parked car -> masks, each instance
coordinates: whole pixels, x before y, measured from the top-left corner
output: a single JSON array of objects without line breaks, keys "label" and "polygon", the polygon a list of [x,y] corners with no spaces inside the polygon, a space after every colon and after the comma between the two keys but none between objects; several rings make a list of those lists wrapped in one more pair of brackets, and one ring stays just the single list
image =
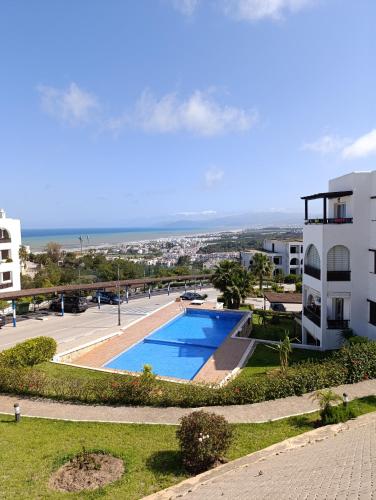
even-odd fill
[{"label": "parked car", "polygon": [[191,301],[196,300],[204,300],[207,296],[206,294],[202,294],[195,292],[185,292],[179,297],[183,300],[187,300]]},{"label": "parked car", "polygon": [[[117,294],[113,292],[110,292],[98,291],[96,295],[92,297],[92,301],[97,303],[98,301],[98,296],[100,296],[100,303],[103,304],[118,304],[119,302],[119,298]],[[123,299],[121,296],[120,299],[120,305],[123,301]]]},{"label": "parked car", "polygon": [[[86,298],[77,296],[68,296],[68,295],[64,297],[64,311],[74,313],[83,312],[87,310],[88,306]],[[61,297],[54,299],[50,305],[50,309],[53,311],[61,311]]]},{"label": "parked car", "polygon": [[285,312],[286,310],[285,306],[281,303],[272,303],[271,305],[271,309],[276,312]]}]

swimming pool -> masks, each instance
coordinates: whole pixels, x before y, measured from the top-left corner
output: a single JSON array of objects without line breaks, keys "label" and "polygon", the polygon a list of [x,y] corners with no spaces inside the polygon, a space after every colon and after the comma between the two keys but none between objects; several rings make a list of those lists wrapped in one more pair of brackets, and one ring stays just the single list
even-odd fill
[{"label": "swimming pool", "polygon": [[228,335],[243,318],[245,313],[239,312],[216,311],[188,309],[185,312],[156,330],[135,345],[108,362],[104,367],[109,368],[137,372],[142,371],[144,364],[150,364],[156,375],[192,380],[197,373]]}]

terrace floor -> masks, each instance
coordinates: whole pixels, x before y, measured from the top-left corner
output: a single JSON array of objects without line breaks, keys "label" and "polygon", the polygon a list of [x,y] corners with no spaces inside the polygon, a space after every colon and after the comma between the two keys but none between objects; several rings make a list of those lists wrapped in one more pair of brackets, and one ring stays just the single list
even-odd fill
[{"label": "terrace floor", "polygon": [[[92,347],[86,352],[72,354],[67,358],[62,358],[67,362],[84,367],[97,368],[101,368],[112,359],[141,340],[153,331],[172,319],[182,312],[185,307],[207,309],[215,309],[215,303],[209,301],[201,306],[196,306],[183,302],[173,302],[157,310],[136,323],[127,327],[123,332],[97,345]],[[220,382],[236,368],[251,345],[251,339],[239,338],[233,339],[230,334],[222,344],[208,360],[194,378],[193,381],[215,384]]]}]

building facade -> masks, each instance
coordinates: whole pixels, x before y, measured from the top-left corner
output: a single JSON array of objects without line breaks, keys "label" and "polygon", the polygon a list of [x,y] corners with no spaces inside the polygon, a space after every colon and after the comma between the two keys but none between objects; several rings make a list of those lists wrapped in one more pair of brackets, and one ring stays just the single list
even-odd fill
[{"label": "building facade", "polygon": [[20,267],[19,250],[21,243],[21,232],[20,221],[16,219],[7,218],[4,210],[0,210],[0,297],[2,292],[16,291],[21,289],[20,276],[21,271]]},{"label": "building facade", "polygon": [[[303,232],[304,249],[303,300],[302,331],[304,343],[315,344],[325,350],[335,348],[342,344],[341,332],[350,327],[355,334],[365,336],[376,340],[376,172],[356,172],[330,180],[328,192],[302,197],[305,202],[305,224]],[[310,218],[310,203],[314,200],[319,200],[322,205],[322,214],[317,217]]]},{"label": "building facade", "polygon": [[291,240],[265,239],[263,242],[263,250],[252,250],[240,252],[240,260],[242,265],[248,270],[252,264],[255,253],[262,253],[268,256],[273,265],[273,274],[276,275],[281,274],[285,275],[294,274],[298,275],[302,274],[303,266],[303,242],[300,240],[289,241]]}]

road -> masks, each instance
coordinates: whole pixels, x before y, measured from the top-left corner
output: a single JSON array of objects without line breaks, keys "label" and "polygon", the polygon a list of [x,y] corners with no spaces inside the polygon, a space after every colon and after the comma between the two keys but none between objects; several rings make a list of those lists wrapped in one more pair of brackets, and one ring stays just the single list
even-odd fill
[{"label": "road", "polygon": [[[118,309],[116,305],[101,305],[100,309],[91,306],[86,312],[79,314],[73,314],[65,313],[64,318],[58,313],[50,313],[41,320],[36,317],[17,322],[15,329],[10,322],[0,330],[0,351],[10,347],[29,338],[43,335],[52,337],[58,342],[58,353],[64,352],[70,349],[119,331],[121,329],[117,326],[118,316]],[[125,327],[136,320],[145,316],[174,300],[183,292],[181,291],[169,294],[152,295],[150,299],[146,296],[130,300],[128,304],[124,303],[121,306],[121,328]],[[208,301],[216,300],[218,292],[212,288],[202,289],[202,293],[208,294]]]}]

